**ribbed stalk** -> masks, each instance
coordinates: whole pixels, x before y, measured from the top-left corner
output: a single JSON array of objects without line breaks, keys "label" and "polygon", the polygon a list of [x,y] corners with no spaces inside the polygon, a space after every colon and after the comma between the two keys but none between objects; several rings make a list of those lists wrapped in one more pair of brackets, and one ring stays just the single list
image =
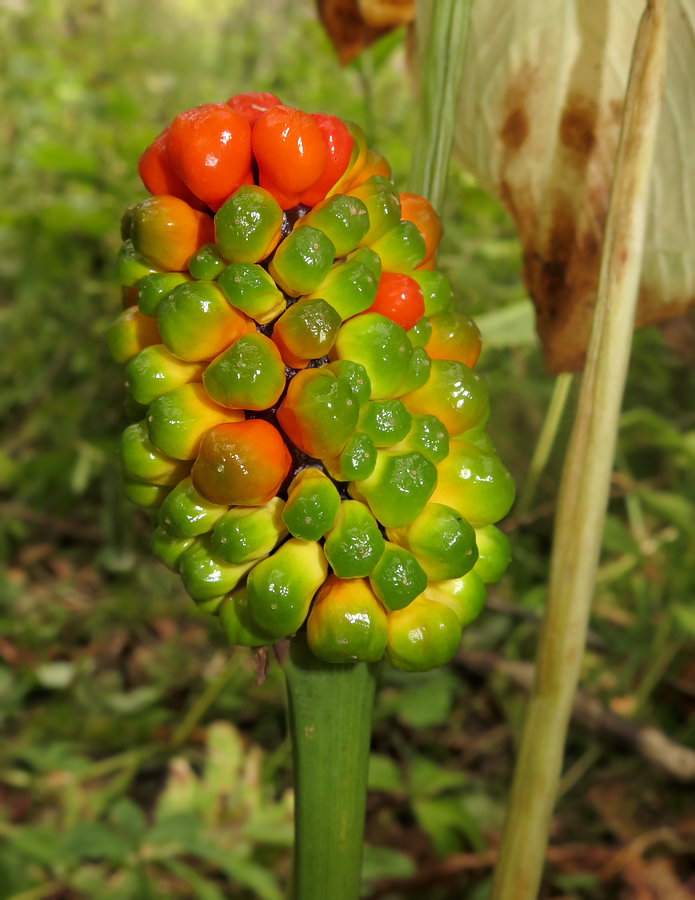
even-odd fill
[{"label": "ribbed stalk", "polygon": [[310,652],[303,634],[299,634],[290,641],[289,654],[282,664],[286,676],[289,726],[293,750],[295,801],[295,838],[293,872],[289,900],[355,900],[359,897],[367,786],[367,776],[372,717],[378,664],[357,663],[345,665],[323,663]]},{"label": "ribbed stalk", "polygon": [[638,31],[627,94],[605,235],[596,309],[576,417],[569,444],[560,489],[546,614],[539,642],[535,682],[527,710],[505,828],[490,900],[535,900],[541,879],[549,826],[561,771],[567,726],[581,666],[601,544],[623,392],[630,352],[641,266],[652,158],[663,89],[665,62],[665,0],[650,0]]},{"label": "ribbed stalk", "polygon": [[420,83],[420,122],[414,147],[409,180],[409,190],[426,197],[440,213],[445,192],[453,139],[457,100],[461,84],[468,34],[471,0],[417,0],[417,32],[421,50],[419,59]]}]

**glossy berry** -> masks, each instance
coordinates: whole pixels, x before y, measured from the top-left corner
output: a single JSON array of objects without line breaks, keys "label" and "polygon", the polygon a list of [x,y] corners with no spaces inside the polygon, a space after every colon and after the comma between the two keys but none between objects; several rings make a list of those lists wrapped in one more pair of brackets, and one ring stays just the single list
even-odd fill
[{"label": "glossy berry", "polygon": [[501,531],[493,525],[488,525],[476,529],[476,541],[478,549],[478,559],[473,569],[485,584],[497,582],[501,578],[508,566],[511,559],[511,545],[508,537]]},{"label": "glossy berry", "polygon": [[464,627],[476,619],[484,607],[487,596],[485,585],[476,571],[472,570],[463,576],[452,580],[430,582],[424,593],[424,597],[429,600],[444,604],[455,613],[460,625]]},{"label": "glossy berry", "polygon": [[232,507],[217,520],[212,535],[212,545],[218,555],[229,563],[239,565],[261,559],[271,553],[277,544],[288,535],[288,530],[282,518],[286,503],[276,495],[265,504],[254,507]]},{"label": "glossy berry", "polygon": [[214,221],[215,239],[224,258],[233,263],[256,263],[266,258],[276,246],[280,238],[283,217],[281,208],[271,194],[261,187],[250,185],[243,185],[218,209]]},{"label": "glossy berry", "polygon": [[183,271],[187,269],[189,261],[202,245],[213,239],[213,219],[206,213],[195,210],[182,200],[172,196],[156,196],[147,199],[138,204],[133,212],[130,235],[135,250],[157,266],[170,271]]},{"label": "glossy berry", "polygon": [[432,206],[426,198],[412,193],[399,193],[402,219],[414,224],[424,239],[426,250],[422,263],[432,258],[442,237],[443,231],[440,219]]},{"label": "glossy berry", "polygon": [[202,438],[200,449],[192,470],[193,484],[204,497],[213,503],[246,506],[257,506],[267,503],[277,492],[289,470],[291,459],[280,434],[271,424],[260,419],[231,423],[223,423],[209,429]]},{"label": "glossy berry", "polygon": [[116,362],[126,363],[146,347],[161,342],[157,321],[142,315],[138,309],[133,306],[123,311],[115,321],[111,324],[107,333],[108,346],[112,357]]},{"label": "glossy berry", "polygon": [[447,360],[433,359],[431,363],[431,376],[423,387],[405,395],[400,399],[413,414],[433,414],[444,424],[450,436],[454,437],[476,426],[488,412],[488,390],[482,377],[474,373],[464,364],[455,360]]},{"label": "glossy berry", "polygon": [[426,590],[428,581],[426,573],[414,555],[408,549],[387,541],[382,555],[369,577],[372,588],[379,599],[388,611],[393,611],[403,608]]},{"label": "glossy berry", "polygon": [[334,483],[319,469],[309,467],[300,471],[289,486],[287,503],[281,517],[293,537],[307,541],[318,541],[332,528],[341,505],[340,497]]},{"label": "glossy berry", "polygon": [[354,140],[347,127],[340,119],[334,116],[319,114],[312,114],[312,118],[317,124],[326,148],[326,162],[322,173],[314,184],[300,195],[300,203],[313,207],[319,202],[324,200],[328,192],[335,186],[345,173],[351,160]]},{"label": "glossy berry", "polygon": [[196,490],[190,476],[180,481],[166,498],[159,513],[160,526],[169,533],[181,539],[192,538],[210,532],[218,520],[227,512],[228,506],[211,503]]},{"label": "glossy berry", "polygon": [[425,253],[425,242],[418,230],[411,222],[401,221],[378,240],[371,244],[372,249],[379,254],[384,269],[390,272],[402,274],[407,274],[413,271],[423,260]]},{"label": "glossy berry", "polygon": [[314,595],[326,578],[328,570],[324,552],[320,544],[290,538],[272,555],[256,565],[251,571],[247,584],[249,608],[256,624],[276,638],[284,637],[295,632],[304,622]]},{"label": "glossy berry", "polygon": [[249,125],[253,126],[259,117],[267,110],[272,107],[282,105],[281,100],[273,94],[268,92],[248,92],[235,95],[225,102],[229,106],[245,118]]},{"label": "glossy berry", "polygon": [[399,668],[409,671],[427,671],[447,663],[453,658],[460,643],[462,628],[455,613],[445,605],[419,597],[406,607],[389,614],[388,620],[389,632],[387,651],[392,662]]},{"label": "glossy berry", "polygon": [[514,500],[515,492],[513,480],[499,458],[494,454],[485,452],[472,444],[460,441],[451,441],[449,455],[437,467],[439,475],[437,488],[431,501],[446,504],[454,508],[475,527],[491,524],[498,521],[508,514]]},{"label": "glossy berry", "polygon": [[479,329],[469,317],[451,311],[432,316],[430,320],[432,331],[426,346],[429,356],[434,359],[459,361],[469,368],[473,368],[479,356],[481,348],[481,338]]},{"label": "glossy berry", "polygon": [[327,560],[338,578],[354,578],[370,575],[384,550],[384,540],[373,516],[367,507],[362,503],[351,500],[342,503],[331,529],[327,536],[324,548]]},{"label": "glossy berry", "polygon": [[210,397],[220,405],[236,409],[260,410],[269,408],[276,403],[285,387],[285,367],[278,350],[271,340],[258,332],[253,331],[243,335],[226,350],[212,361],[203,374],[203,383]]},{"label": "glossy berry", "polygon": [[359,578],[345,580],[330,575],[317,594],[307,625],[307,640],[310,648],[315,655],[329,663],[348,663],[353,661],[376,662],[383,656],[388,637],[388,626],[385,610],[366,580]]},{"label": "glossy berry", "polygon": [[167,153],[167,141],[169,128],[167,128],[143,151],[138,164],[138,172],[147,190],[153,195],[169,195],[180,198],[195,209],[206,210],[206,204],[193,193],[176,171]]},{"label": "glossy berry", "polygon": [[349,359],[360,363],[366,370],[370,379],[372,399],[385,399],[395,395],[407,374],[412,347],[404,329],[383,315],[371,311],[360,316],[356,316],[345,322],[338,335],[332,355],[339,359]]},{"label": "glossy berry", "polygon": [[178,115],[170,126],[166,141],[167,153],[174,169],[192,192],[214,210],[218,209],[243,181],[251,165],[251,128],[245,118],[224,103],[209,103],[187,110]]},{"label": "glossy berry", "polygon": [[277,418],[284,431],[297,447],[311,457],[318,458],[335,456],[342,451],[355,428],[359,417],[359,407],[353,398],[349,385],[342,379],[323,368],[311,368],[299,372],[290,383],[285,397],[277,413]]},{"label": "glossy berry", "polygon": [[314,185],[322,175],[326,166],[328,155],[321,129],[313,118],[300,110],[284,106],[275,106],[264,112],[254,124],[252,138],[253,153],[258,165],[260,184],[273,194],[284,209],[288,209],[300,203],[300,194]]},{"label": "glossy berry", "polygon": [[385,316],[402,327],[405,331],[409,331],[424,314],[424,302],[422,292],[418,284],[406,274],[398,274],[392,271],[385,271],[379,280],[376,297],[369,310]]},{"label": "glossy berry", "polygon": [[174,272],[170,273],[153,273],[140,278],[136,290],[137,305],[141,313],[152,318],[156,318],[159,305],[171,292],[176,287],[191,280],[189,276],[182,272]]}]

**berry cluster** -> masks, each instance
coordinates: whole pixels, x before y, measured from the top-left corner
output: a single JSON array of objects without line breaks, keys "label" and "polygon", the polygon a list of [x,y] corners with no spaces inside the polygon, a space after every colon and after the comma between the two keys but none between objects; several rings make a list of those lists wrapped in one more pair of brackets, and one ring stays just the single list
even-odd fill
[{"label": "berry cluster", "polygon": [[484,431],[489,412],[485,381],[473,371],[481,346],[476,324],[454,311],[448,278],[434,270],[434,255],[442,230],[437,214],[423,197],[396,192],[387,162],[368,148],[363,132],[354,124],[284,106],[274,95],[249,93],[185,111],[143,152],[138,170],[151,196],[126,210],[118,268],[125,309],[109,330],[110,349],[116,360],[127,364],[126,380],[133,423],[123,432],[122,459],[128,497],[159,515],[152,546],[156,555],[181,576],[186,589],[201,608],[217,615],[233,644],[264,646],[305,627],[312,652],[327,662],[375,661],[386,652],[398,667],[424,671],[452,658],[463,630],[485,603],[485,584],[499,579],[509,560],[509,541],[492,525],[509,511],[515,487]]}]

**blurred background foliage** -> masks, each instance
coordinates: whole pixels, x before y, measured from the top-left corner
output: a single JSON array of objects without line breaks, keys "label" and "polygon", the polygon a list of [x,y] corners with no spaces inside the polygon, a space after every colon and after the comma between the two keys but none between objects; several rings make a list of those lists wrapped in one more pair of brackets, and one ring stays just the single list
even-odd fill
[{"label": "blurred background foliage", "polygon": [[[405,71],[403,31],[391,34],[341,70],[308,0],[149,0],[0,0],[0,727],[0,899],[281,898],[290,862],[292,796],[280,677],[275,666],[259,688],[246,650],[230,654],[214,622],[197,613],[174,578],[148,556],[149,521],[121,496],[116,446],[124,424],[122,372],[108,357],[103,334],[120,306],[114,271],[120,214],[144,193],[135,169],[141,149],[183,108],[250,89],[272,91],[291,104],[356,120],[366,128],[372,146],[390,160],[398,185],[405,187],[417,111]],[[572,401],[531,509],[507,520],[515,558],[488,611],[464,635],[464,665],[416,677],[384,668],[375,724],[363,896],[485,899],[523,705],[523,694],[502,674],[472,675],[465,652],[485,651],[490,659],[532,660],[547,571],[555,493]],[[655,726],[680,743],[695,749],[695,425],[692,321],[684,318],[662,332],[651,328],[636,336],[583,689],[625,719]],[[637,893],[656,879],[691,897],[695,820],[690,795],[630,751],[585,730],[572,729],[543,897],[601,900],[617,897],[681,898],[681,894]],[[451,170],[440,264],[452,279],[460,309],[477,317],[487,343],[480,365],[490,384],[493,412],[490,433],[519,484],[523,484],[554,384],[543,372],[520,272],[520,247],[504,211],[462,170]],[[619,848],[632,853],[615,864]]]}]

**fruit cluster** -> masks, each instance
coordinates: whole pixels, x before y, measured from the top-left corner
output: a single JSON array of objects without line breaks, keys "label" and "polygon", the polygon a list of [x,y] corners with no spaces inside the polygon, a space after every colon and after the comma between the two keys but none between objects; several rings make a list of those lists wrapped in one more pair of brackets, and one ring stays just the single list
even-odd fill
[{"label": "fruit cluster", "polygon": [[122,436],[122,459],[128,497],[158,514],[152,549],[180,577],[200,608],[218,615],[231,642],[251,647],[267,645],[305,626],[312,651],[326,662],[375,661],[386,652],[399,668],[422,671],[449,661],[459,645],[462,628],[478,615],[486,599],[485,584],[499,579],[509,560],[509,541],[493,524],[509,512],[515,487],[484,431],[489,412],[485,381],[472,370],[480,350],[480,335],[472,320],[454,311],[448,278],[434,270],[434,255],[442,230],[437,215],[425,198],[396,191],[387,162],[370,149],[357,125],[285,106],[272,94],[245,94],[182,112],[142,155],[138,170],[151,196],[126,210],[118,268],[125,308],[108,333],[111,352],[126,368],[131,423]]}]

